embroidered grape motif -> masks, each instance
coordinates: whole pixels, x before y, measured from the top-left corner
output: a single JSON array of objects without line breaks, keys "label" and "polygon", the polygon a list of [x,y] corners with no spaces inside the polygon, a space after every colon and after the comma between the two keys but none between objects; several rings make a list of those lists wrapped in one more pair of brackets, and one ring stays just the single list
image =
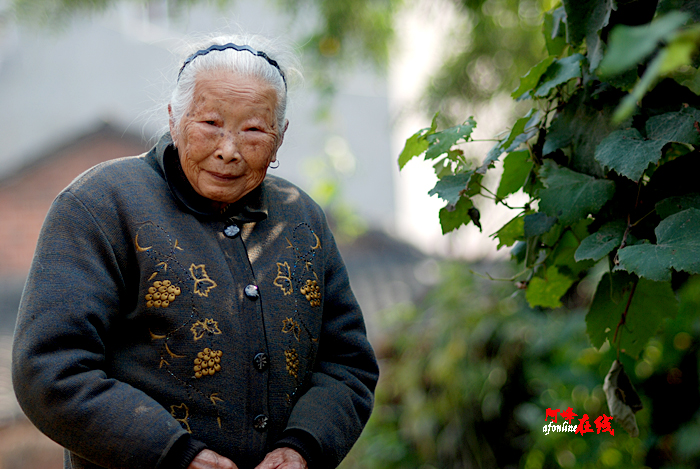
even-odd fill
[{"label": "embroidered grape motif", "polygon": [[206,376],[213,375],[221,370],[221,358],[223,354],[221,350],[212,350],[208,348],[204,348],[202,352],[199,352],[194,360],[194,370],[196,379]]},{"label": "embroidered grape motif", "polygon": [[320,292],[320,288],[316,280],[306,280],[306,284],[300,288],[300,292],[305,295],[306,299],[310,302],[311,307],[320,306],[321,302],[320,301],[321,296]]},{"label": "embroidered grape motif", "polygon": [[148,292],[145,296],[147,307],[168,307],[181,293],[180,287],[174,286],[170,280],[165,280],[161,281],[155,281],[151,287],[149,287]]},{"label": "embroidered grape motif", "polygon": [[286,368],[289,374],[295,378],[298,378],[299,364],[299,357],[296,349],[292,348],[292,349],[287,350],[283,353],[285,354]]}]

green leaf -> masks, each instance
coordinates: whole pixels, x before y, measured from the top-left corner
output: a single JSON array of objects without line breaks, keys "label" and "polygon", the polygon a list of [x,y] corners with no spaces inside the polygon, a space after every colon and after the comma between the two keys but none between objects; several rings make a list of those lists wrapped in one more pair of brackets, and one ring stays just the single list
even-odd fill
[{"label": "green leaf", "polygon": [[646,69],[642,77],[629,94],[623,98],[615,111],[612,119],[613,123],[618,124],[631,116],[636,111],[636,105],[644,96],[658,77],[663,63],[666,59],[667,49],[662,49],[656,57],[654,58]]},{"label": "green leaf", "polygon": [[499,243],[497,247],[498,251],[503,246],[511,247],[516,241],[524,241],[524,217],[520,215],[514,218],[507,223],[491,236],[497,237],[499,239]]},{"label": "green leaf", "polygon": [[519,190],[525,183],[534,165],[532,161],[528,150],[510,152],[503,160],[503,171],[499,185],[496,194],[498,198],[503,199]]},{"label": "green leaf", "polygon": [[589,259],[596,261],[602,258],[620,245],[627,225],[625,221],[621,220],[617,220],[605,224],[596,232],[582,240],[580,245],[576,251],[574,258],[578,261]]},{"label": "green leaf", "polygon": [[668,217],[661,221],[655,230],[657,244],[647,244],[628,246],[618,251],[619,264],[616,269],[625,270],[655,281],[671,281],[671,270],[684,271],[693,274],[700,273],[700,209],[690,208]]},{"label": "green leaf", "polygon": [[700,145],[700,133],[695,126],[696,122],[700,121],[700,110],[691,107],[682,109],[680,112],[671,112],[649,118],[646,123],[646,133],[648,138],[670,142],[676,142],[696,145]]},{"label": "green leaf", "polygon": [[576,221],[586,217],[589,213],[597,213],[607,201],[613,197],[615,190],[615,185],[613,181],[599,179],[572,171],[567,168],[559,167],[554,161],[547,159],[540,170],[540,176],[546,188],[540,191],[540,210],[550,216],[557,217],[563,225],[570,225]]},{"label": "green leaf", "polygon": [[604,77],[619,74],[631,68],[636,66],[655,51],[660,41],[665,41],[689,19],[690,15],[678,11],[674,11],[645,25],[635,26],[618,25],[610,32],[608,43],[608,51],[600,64],[598,71],[600,76]]},{"label": "green leaf", "polygon": [[545,73],[541,78],[540,83],[534,93],[535,97],[546,97],[552,89],[567,82],[571,79],[581,77],[581,63],[585,58],[580,54],[576,54],[557,60],[551,64]]},{"label": "green leaf", "polygon": [[579,46],[588,35],[592,33],[597,33],[601,28],[607,24],[607,20],[611,6],[610,0],[562,0],[567,16],[567,41],[574,46]]},{"label": "green leaf", "polygon": [[564,7],[560,7],[552,11],[544,14],[543,30],[548,54],[551,56],[559,56],[567,45],[565,35],[565,25],[566,13]]},{"label": "green leaf", "polygon": [[468,171],[468,172],[455,175],[449,175],[439,179],[434,188],[429,191],[428,196],[437,195],[444,200],[451,204],[456,204],[460,197],[460,193],[465,190],[474,172],[475,171]]},{"label": "green leaf", "polygon": [[560,272],[577,277],[579,273],[590,269],[594,264],[590,261],[577,262],[574,256],[580,244],[580,240],[588,236],[588,227],[593,219],[583,219],[578,222],[568,229],[564,230],[549,256],[547,261],[548,265],[555,265],[559,267]]},{"label": "green leaf", "polygon": [[468,141],[472,132],[476,126],[475,120],[471,117],[461,125],[455,126],[442,131],[429,134],[426,138],[429,145],[425,157],[427,159],[434,159],[450,151],[451,147],[461,140]]},{"label": "green leaf", "polygon": [[693,55],[697,49],[698,32],[697,27],[692,30],[684,32],[680,34],[670,42],[666,48],[667,52],[665,59],[660,70],[660,74],[667,74],[685,65],[691,65],[693,62]]},{"label": "green leaf", "polygon": [[612,274],[606,273],[600,281],[586,318],[587,332],[593,346],[600,348],[607,340],[612,344],[616,329],[618,329],[618,339],[622,350],[635,359],[643,349],[649,339],[655,335],[664,318],[675,317],[678,310],[678,302],[669,282],[656,282],[640,278],[629,306],[624,325],[618,326],[628,302],[634,279],[628,275],[617,273]]},{"label": "green leaf", "polygon": [[431,129],[429,128],[425,128],[420,130],[407,139],[405,146],[398,158],[399,168],[401,169],[413,158],[425,152],[428,147],[428,142],[425,137]]},{"label": "green leaf", "polygon": [[535,277],[529,283],[526,294],[526,298],[531,307],[538,306],[548,308],[555,308],[562,305],[560,299],[568,290],[574,282],[574,279],[562,274],[556,266],[551,266],[546,271],[545,278]]},{"label": "green leaf", "polygon": [[480,167],[475,171],[479,174],[484,174],[489,168],[493,167],[496,160],[500,157],[503,152],[511,152],[519,147],[519,146],[537,133],[540,116],[540,113],[532,110],[525,116],[517,120],[507,137],[503,139],[489,151],[486,158]]},{"label": "green leaf", "polygon": [[427,136],[433,134],[437,128],[437,120],[440,113],[435,113],[431,122],[431,126],[420,130],[406,140],[406,144],[398,158],[399,168],[401,169],[413,158],[423,153],[427,150],[429,144],[427,140]]},{"label": "green leaf", "polygon": [[575,252],[580,244],[579,239],[569,230],[565,230],[555,247],[548,260],[548,264],[557,266],[562,273],[577,275],[581,271],[586,269],[590,266],[588,262],[577,263],[574,257]]},{"label": "green leaf", "polygon": [[695,193],[682,196],[675,196],[664,199],[656,204],[655,209],[660,218],[664,219],[674,214],[690,208],[700,209],[700,194]]},{"label": "green leaf", "polygon": [[548,232],[554,225],[557,221],[557,219],[540,212],[529,215],[526,215],[524,221],[524,236],[527,238],[544,234]]},{"label": "green leaf", "polygon": [[542,76],[547,70],[549,66],[553,63],[556,58],[555,56],[550,56],[531,68],[525,76],[521,77],[519,86],[516,90],[512,92],[511,97],[516,100],[525,98],[530,96],[522,96],[526,93],[534,89]]},{"label": "green leaf", "polygon": [[602,57],[602,50],[603,46],[600,36],[600,32],[604,27],[608,25],[610,15],[614,5],[612,0],[562,0],[567,14],[567,34],[568,42],[575,47],[579,46],[585,37],[586,43],[586,47],[591,71],[597,67]]},{"label": "green leaf", "polygon": [[463,197],[458,200],[456,204],[449,204],[438,212],[443,235],[452,231],[463,225],[467,225],[471,218],[469,215],[469,211],[473,206],[472,200]]},{"label": "green leaf", "polygon": [[595,159],[602,165],[636,182],[640,179],[649,164],[658,162],[662,155],[661,151],[664,145],[669,142],[662,140],[645,140],[637,130],[633,128],[613,132],[600,143],[596,150]]}]

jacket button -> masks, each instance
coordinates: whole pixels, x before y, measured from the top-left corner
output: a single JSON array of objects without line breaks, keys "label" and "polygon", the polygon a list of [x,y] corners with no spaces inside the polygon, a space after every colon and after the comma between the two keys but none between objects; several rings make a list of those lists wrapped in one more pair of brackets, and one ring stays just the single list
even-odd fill
[{"label": "jacket button", "polygon": [[260,414],[254,418],[254,422],[253,425],[255,429],[261,432],[266,430],[268,423],[268,418],[266,415]]},{"label": "jacket button", "polygon": [[265,353],[260,353],[256,354],[253,360],[255,368],[259,371],[264,371],[268,366],[269,362],[268,355]]},{"label": "jacket button", "polygon": [[255,285],[250,284],[245,287],[244,292],[246,296],[250,299],[257,299],[259,295],[258,289],[259,288]]},{"label": "jacket button", "polygon": [[231,224],[231,225],[226,226],[224,230],[224,235],[228,237],[229,238],[233,238],[238,235],[239,231],[240,233],[240,228],[236,225],[235,224]]}]

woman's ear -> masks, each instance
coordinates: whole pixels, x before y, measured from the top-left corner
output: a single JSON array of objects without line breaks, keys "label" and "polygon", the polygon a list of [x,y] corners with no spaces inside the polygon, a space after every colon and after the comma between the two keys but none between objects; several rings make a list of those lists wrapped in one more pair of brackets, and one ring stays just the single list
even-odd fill
[{"label": "woman's ear", "polygon": [[178,144],[177,140],[178,138],[175,126],[174,119],[172,111],[172,108],[170,104],[168,104],[169,126],[169,128],[172,140],[175,147],[177,148]]},{"label": "woman's ear", "polygon": [[280,133],[279,137],[278,138],[277,147],[275,151],[275,152],[279,149],[282,144],[284,140],[284,137],[289,125],[289,121],[287,118],[285,121],[284,127]]}]

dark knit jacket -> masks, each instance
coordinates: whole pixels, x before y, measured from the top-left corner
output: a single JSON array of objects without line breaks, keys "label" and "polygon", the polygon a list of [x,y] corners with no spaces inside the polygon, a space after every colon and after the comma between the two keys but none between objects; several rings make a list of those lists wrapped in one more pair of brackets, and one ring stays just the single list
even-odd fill
[{"label": "dark knit jacket", "polygon": [[66,468],[175,468],[186,467],[205,446],[231,459],[241,469],[253,469],[274,447],[289,446],[300,452],[314,469],[336,467],[357,439],[370,414],[379,369],[366,335],[362,314],[350,288],[347,273],[321,209],[295,185],[269,175],[259,187],[221,212],[193,191],[181,171],[176,150],[167,134],[148,154],[102,163],[80,176],[56,198],[46,218],[21,303],[13,348],[13,385],[23,411],[40,430],[66,448]]}]

